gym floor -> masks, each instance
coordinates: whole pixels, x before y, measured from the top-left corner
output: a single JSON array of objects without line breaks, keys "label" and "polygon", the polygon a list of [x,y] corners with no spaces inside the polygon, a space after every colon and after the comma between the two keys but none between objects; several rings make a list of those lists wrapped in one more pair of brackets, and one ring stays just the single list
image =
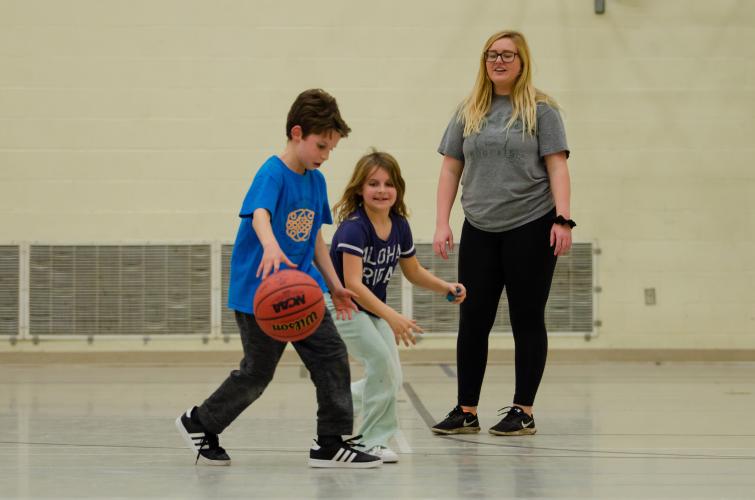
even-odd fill
[{"label": "gym floor", "polygon": [[428,428],[455,405],[455,365],[405,365],[403,389],[399,398],[401,430],[392,446],[400,455],[400,462],[372,470],[311,469],[307,465],[308,449],[314,436],[315,397],[308,375],[298,364],[282,364],[266,393],[220,436],[233,462],[230,467],[197,466],[174,426],[174,419],[190,405],[202,402],[234,366],[209,365],[59,364],[5,364],[0,371],[0,498],[13,498],[403,498],[754,498],[755,490],[755,363],[605,363],[549,363],[535,409],[538,434],[524,437],[495,437],[486,432],[497,420],[496,410],[509,404],[513,386],[513,365],[489,365],[480,406],[481,434],[444,437],[432,435]]}]

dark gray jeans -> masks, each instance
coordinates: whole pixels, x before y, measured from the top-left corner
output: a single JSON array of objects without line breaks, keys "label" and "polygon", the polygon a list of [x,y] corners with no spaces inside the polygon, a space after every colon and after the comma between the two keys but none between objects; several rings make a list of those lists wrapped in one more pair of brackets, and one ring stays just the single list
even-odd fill
[{"label": "dark gray jeans", "polygon": [[[219,434],[261,395],[272,379],[277,365],[286,345],[269,337],[260,329],[252,315],[236,311],[235,316],[240,332],[244,353],[239,369],[232,371],[228,377],[218,388],[197,410],[198,418],[209,432]],[[350,371],[346,346],[339,335],[330,314],[326,309],[324,320],[316,331],[305,339],[292,344],[306,367],[315,386],[318,406],[317,417],[317,435],[351,435],[353,428],[353,410],[350,386]]]}]

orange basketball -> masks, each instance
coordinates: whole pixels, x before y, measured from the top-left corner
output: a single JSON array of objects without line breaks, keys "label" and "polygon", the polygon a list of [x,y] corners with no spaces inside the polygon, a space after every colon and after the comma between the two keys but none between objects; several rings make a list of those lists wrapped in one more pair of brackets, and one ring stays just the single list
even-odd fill
[{"label": "orange basketball", "polygon": [[256,321],[262,330],[271,337],[277,340],[285,342],[292,342],[304,339],[314,332],[320,324],[325,314],[325,305],[322,291],[316,281],[306,273],[292,269],[284,269],[270,275],[262,281],[256,292],[254,299],[254,313]]}]

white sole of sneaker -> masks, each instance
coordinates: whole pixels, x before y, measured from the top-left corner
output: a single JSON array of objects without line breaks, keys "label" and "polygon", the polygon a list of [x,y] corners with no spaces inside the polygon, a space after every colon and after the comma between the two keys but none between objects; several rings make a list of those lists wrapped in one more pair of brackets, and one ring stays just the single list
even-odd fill
[{"label": "white sole of sneaker", "polygon": [[383,448],[383,450],[378,452],[373,451],[375,448],[371,448],[366,451],[366,453],[380,458],[384,464],[391,463],[398,463],[399,459],[399,455],[389,448]]},{"label": "white sole of sneaker", "polygon": [[492,429],[488,430],[490,434],[500,436],[512,436],[531,435],[535,434],[538,430],[535,428],[529,428],[511,432],[506,432],[496,431]]},{"label": "white sole of sneaker", "polygon": [[210,460],[200,455],[197,464],[201,464],[211,466],[230,466],[232,461],[228,460],[229,461]]},{"label": "white sole of sneaker", "polygon": [[448,435],[459,434],[474,434],[480,432],[480,427],[465,427],[449,430],[438,429],[432,428],[431,431],[436,434]]},{"label": "white sole of sneaker", "polygon": [[357,469],[376,468],[381,466],[383,462],[381,460],[369,462],[340,462],[332,460],[322,460],[309,458],[309,466],[315,468],[348,468]]},{"label": "white sole of sneaker", "polygon": [[[175,425],[179,433],[183,437],[184,441],[192,452],[192,454],[195,460],[197,459],[197,450],[191,437],[181,422],[182,415],[175,420]],[[232,463],[230,460],[226,461],[213,460],[209,460],[199,454],[199,459],[196,463],[201,463],[205,465],[216,466],[228,466]]]}]

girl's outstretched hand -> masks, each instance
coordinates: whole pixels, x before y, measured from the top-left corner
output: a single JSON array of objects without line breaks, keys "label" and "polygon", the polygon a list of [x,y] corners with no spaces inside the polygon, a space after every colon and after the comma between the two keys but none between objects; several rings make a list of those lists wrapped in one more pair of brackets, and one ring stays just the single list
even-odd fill
[{"label": "girl's outstretched hand", "polygon": [[386,319],[394,334],[396,345],[400,345],[401,341],[408,347],[411,345],[416,345],[415,333],[423,333],[423,329],[417,325],[416,321],[396,312]]},{"label": "girl's outstretched hand", "polygon": [[334,307],[336,310],[336,318],[343,320],[352,320],[352,312],[358,312],[358,309],[353,300],[358,295],[342,286],[338,289],[330,291]]}]

